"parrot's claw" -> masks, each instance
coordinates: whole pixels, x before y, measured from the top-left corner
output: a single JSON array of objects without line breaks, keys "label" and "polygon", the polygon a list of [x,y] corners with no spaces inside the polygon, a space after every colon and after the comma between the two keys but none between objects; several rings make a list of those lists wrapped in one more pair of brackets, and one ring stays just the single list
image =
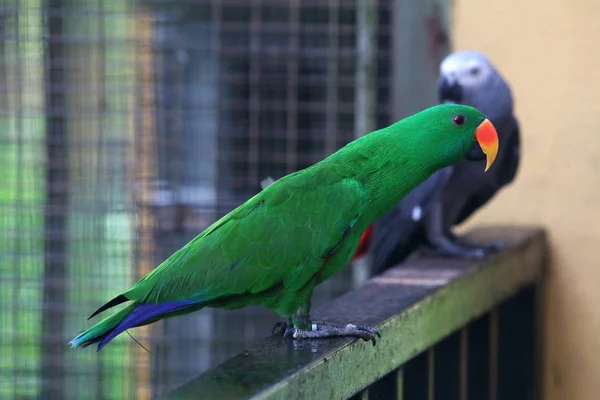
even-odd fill
[{"label": "parrot's claw", "polygon": [[481,260],[485,259],[488,255],[488,251],[484,248],[468,248],[463,250],[457,254],[461,257],[468,259],[475,260]]},{"label": "parrot's claw", "polygon": [[486,257],[493,253],[497,252],[507,247],[509,244],[505,242],[501,241],[494,241],[486,243],[478,244],[473,243],[465,240],[461,238],[456,238],[456,243],[462,248],[466,250],[478,250],[479,255],[483,254],[483,257]]},{"label": "parrot's claw", "polygon": [[465,258],[468,258],[476,260],[482,260],[499,251],[506,247],[506,244],[501,242],[493,242],[479,245],[471,245],[465,248]]},{"label": "parrot's claw", "polygon": [[275,335],[280,335],[284,333],[285,333],[288,323],[281,321],[276,323],[275,323],[272,328],[272,334]]},{"label": "parrot's claw", "polygon": [[362,339],[365,341],[371,341],[375,346],[376,342],[376,337],[382,337],[379,331],[371,327],[365,326],[357,326],[353,324],[348,324],[344,326],[338,326],[312,322],[312,330],[301,330],[296,328],[291,324],[286,324],[286,328],[283,336],[284,338],[303,339],[310,339],[334,337],[357,337]]},{"label": "parrot's claw", "polygon": [[501,249],[501,248],[489,243],[488,245],[478,246],[473,245],[456,247],[451,252],[444,249],[436,248],[428,248],[423,250],[422,254],[426,256],[437,257],[451,257],[462,258],[472,260],[482,260]]},{"label": "parrot's claw", "polygon": [[509,244],[505,242],[499,241],[494,241],[483,245],[483,248],[489,253],[491,253],[499,251],[507,247]]}]

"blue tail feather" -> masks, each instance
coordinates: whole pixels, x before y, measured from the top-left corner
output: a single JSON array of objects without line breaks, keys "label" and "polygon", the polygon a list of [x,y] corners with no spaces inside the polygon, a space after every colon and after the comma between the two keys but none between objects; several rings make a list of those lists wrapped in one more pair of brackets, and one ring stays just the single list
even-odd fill
[{"label": "blue tail feather", "polygon": [[182,300],[182,301],[169,302],[156,304],[157,303],[149,303],[137,304],[133,310],[113,329],[100,337],[96,338],[99,342],[97,351],[99,351],[107,344],[118,335],[128,329],[138,326],[151,319],[185,309],[196,304],[189,301]]},{"label": "blue tail feather", "polygon": [[131,304],[127,307],[97,323],[80,334],[70,342],[71,346],[84,348],[95,343],[99,343],[98,347],[98,351],[118,335],[128,329],[145,324],[158,317],[164,317],[169,314],[182,310],[186,308],[199,305],[197,303],[186,300],[170,302],[157,304],[153,303]]},{"label": "blue tail feather", "polygon": [[[68,343],[73,347],[79,347],[83,348],[93,344],[98,343],[98,351],[118,335],[128,329],[147,324],[170,315],[189,308],[199,309],[206,304],[207,299],[204,290],[189,299],[160,303],[139,303],[133,302],[128,305],[116,313],[100,321],[77,336]],[[119,304],[127,300],[124,294],[115,298],[99,309],[94,315],[106,309]]]}]

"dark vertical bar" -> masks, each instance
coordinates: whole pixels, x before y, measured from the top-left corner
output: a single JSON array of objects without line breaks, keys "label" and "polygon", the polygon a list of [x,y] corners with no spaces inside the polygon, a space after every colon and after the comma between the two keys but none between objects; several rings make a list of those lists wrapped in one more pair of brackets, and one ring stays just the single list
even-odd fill
[{"label": "dark vertical bar", "polygon": [[532,400],[534,395],[534,355],[535,337],[534,333],[535,325],[535,288],[531,287],[518,294],[498,307],[498,364],[497,373],[498,377],[497,400]]},{"label": "dark vertical bar", "polygon": [[427,370],[427,380],[428,384],[427,393],[427,400],[435,400],[435,388],[434,384],[435,380],[435,348],[430,348],[427,352],[428,367]]},{"label": "dark vertical bar", "polygon": [[[229,146],[222,146],[221,140],[223,136],[222,127],[222,118],[223,116],[221,99],[223,98],[222,92],[223,84],[221,74],[224,68],[218,68],[216,79],[218,80],[219,89],[216,101],[216,116],[215,121],[216,125],[215,130],[217,137],[215,150],[217,153],[215,160],[216,165],[215,184],[217,192],[217,200],[214,212],[217,218],[221,215],[223,186],[223,176],[227,168],[222,168],[223,165],[222,158],[223,151]],[[223,58],[221,46],[222,14],[222,0],[212,0],[211,14],[210,18],[211,30],[211,36],[210,51],[211,57],[218,57],[220,67],[223,63]]]},{"label": "dark vertical bar", "polygon": [[444,339],[440,343],[435,346],[433,369],[434,369],[434,391],[436,400],[459,400],[460,388],[460,353],[461,333],[457,332]]},{"label": "dark vertical bar", "polygon": [[469,330],[467,342],[467,386],[468,398],[472,400],[485,399],[489,396],[490,378],[490,317],[487,315],[476,320],[469,325]]},{"label": "dark vertical bar", "polygon": [[535,290],[534,306],[534,330],[533,334],[534,338],[534,347],[533,351],[534,355],[534,366],[533,399],[538,400],[542,400],[542,396],[543,390],[542,385],[544,384],[543,369],[545,361],[544,347],[545,343],[544,338],[544,329],[545,323],[543,310],[540,308],[544,306],[543,298],[545,281],[543,280],[535,285],[534,292]]},{"label": "dark vertical bar", "polygon": [[[17,52],[17,68],[15,72],[16,81],[13,87],[14,98],[16,109],[16,121],[17,129],[16,140],[18,148],[17,153],[17,163],[18,167],[16,181],[13,206],[14,206],[14,211],[17,215],[15,227],[16,230],[13,251],[13,265],[14,273],[13,277],[14,293],[11,316],[13,327],[19,327],[19,312],[22,310],[18,303],[19,299],[18,294],[22,283],[20,270],[20,257],[23,233],[21,229],[22,221],[20,214],[24,211],[23,204],[23,142],[23,104],[22,95],[24,88],[23,70],[26,68],[22,60],[27,56],[19,49]],[[12,369],[13,377],[13,392],[17,393],[17,383],[19,380],[19,370],[23,361],[19,355],[22,354],[19,347],[19,335],[13,335],[12,344],[17,351],[13,351]],[[15,4],[16,12],[15,34],[17,43],[29,39],[21,37],[21,26],[20,19],[21,3]]]},{"label": "dark vertical bar", "polygon": [[292,173],[298,169],[298,163],[297,159],[298,127],[297,119],[298,115],[298,79],[299,67],[298,63],[299,59],[299,25],[300,4],[299,0],[289,0],[290,11],[289,16],[289,52],[287,64],[287,104],[286,108],[287,118],[287,123],[286,160],[286,173]]},{"label": "dark vertical bar", "polygon": [[489,375],[490,379],[489,394],[489,400],[497,400],[498,378],[497,368],[498,366],[498,310],[494,309],[490,314],[490,325],[489,336],[490,344]]},{"label": "dark vertical bar", "polygon": [[57,340],[62,337],[64,319],[65,293],[63,284],[66,280],[67,224],[67,209],[69,201],[69,166],[68,153],[69,145],[66,118],[65,74],[60,62],[66,58],[65,45],[61,37],[64,31],[64,7],[63,0],[45,0],[44,8],[53,12],[46,14],[47,34],[48,41],[45,47],[45,101],[46,123],[46,195],[44,237],[44,267],[43,298],[44,310],[42,320],[43,333],[42,342],[42,393],[45,398],[64,398],[64,369],[63,352],[65,346]]},{"label": "dark vertical bar", "polygon": [[261,27],[260,4],[261,0],[253,0],[249,2],[250,10],[250,23],[249,27],[250,43],[250,68],[249,72],[250,96],[250,101],[248,105],[250,111],[249,118],[249,132],[248,159],[248,170],[246,187],[257,187],[262,179],[259,175],[260,139],[260,121],[261,107],[260,103],[261,65],[261,44],[260,39]]},{"label": "dark vertical bar", "polygon": [[6,38],[8,34],[8,29],[6,29],[6,24],[9,17],[9,11],[5,9],[5,5],[1,3],[0,8],[0,95],[0,115],[8,114],[9,104],[9,80],[7,66],[7,62],[5,54],[6,44]]},{"label": "dark vertical bar", "polygon": [[329,7],[328,41],[329,41],[327,60],[327,75],[326,116],[325,149],[327,156],[337,150],[338,95],[338,72],[339,50],[339,0],[329,0]]},{"label": "dark vertical bar", "polygon": [[469,368],[468,359],[469,353],[468,349],[469,331],[468,327],[466,327],[461,329],[460,334],[460,361],[459,359],[460,367],[460,381],[459,396],[460,400],[468,400],[469,397],[468,392],[468,366]]},{"label": "dark vertical bar", "polygon": [[[217,157],[215,157],[216,166],[215,185],[217,189],[217,196],[215,210],[213,210],[218,219],[222,214],[222,210],[229,211],[228,207],[223,201],[224,194],[229,192],[224,189],[228,168],[223,161],[223,153],[231,148],[231,144],[222,146],[221,141],[225,134],[223,119],[225,119],[227,113],[223,111],[223,106],[222,99],[226,99],[227,95],[220,89],[217,96],[216,113],[217,113],[215,130],[217,135],[216,146]],[[225,62],[226,58],[222,50],[223,20],[223,0],[212,0],[210,20],[211,27],[210,56],[218,58],[218,67],[217,72],[218,88],[224,88],[222,73],[227,69]],[[211,315],[213,324],[210,338],[213,339],[216,333],[220,332],[222,320],[218,314],[214,313]],[[212,346],[212,350],[207,358],[212,364],[218,358],[221,353],[221,349],[216,346]]]},{"label": "dark vertical bar", "polygon": [[369,394],[368,396],[368,400],[387,400],[395,398],[394,393],[398,393],[398,376],[403,374],[398,370],[394,370],[369,386],[368,390]]},{"label": "dark vertical bar", "polygon": [[391,58],[390,79],[390,100],[389,105],[391,106],[390,117],[391,121],[396,121],[405,116],[402,109],[405,94],[403,88],[403,77],[404,61],[407,53],[410,54],[409,51],[404,44],[406,40],[399,27],[403,20],[403,6],[402,1],[394,1],[390,7],[391,16],[390,31],[390,54]]},{"label": "dark vertical bar", "polygon": [[424,352],[415,357],[403,366],[403,371],[404,375],[403,380],[403,398],[409,400],[428,400],[428,369],[429,361],[428,363],[429,352]]},{"label": "dark vertical bar", "polygon": [[369,388],[366,389],[360,392],[349,398],[349,400],[368,400],[370,399],[369,394]]}]

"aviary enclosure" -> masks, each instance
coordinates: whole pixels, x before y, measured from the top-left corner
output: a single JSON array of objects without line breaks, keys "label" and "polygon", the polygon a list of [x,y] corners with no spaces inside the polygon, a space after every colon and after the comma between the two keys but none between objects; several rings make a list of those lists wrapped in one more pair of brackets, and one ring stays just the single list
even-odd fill
[{"label": "aviary enclosure", "polygon": [[[86,314],[137,280],[216,219],[260,190],[260,182],[268,176],[277,178],[318,161],[355,137],[434,103],[438,63],[448,51],[447,1],[279,0],[146,0],[0,0],[0,398],[87,399],[149,398],[182,383],[268,333],[277,316],[256,307],[233,312],[209,310],[130,332],[151,351],[150,355],[125,334],[103,352],[70,350],[66,342],[87,325]],[[319,302],[338,296],[360,281],[360,268],[350,268],[318,289]]]}]

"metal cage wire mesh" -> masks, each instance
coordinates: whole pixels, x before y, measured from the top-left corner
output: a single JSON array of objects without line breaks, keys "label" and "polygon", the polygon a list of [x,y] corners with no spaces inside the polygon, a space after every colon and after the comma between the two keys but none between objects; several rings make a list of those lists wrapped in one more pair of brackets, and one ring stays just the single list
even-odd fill
[{"label": "metal cage wire mesh", "polygon": [[[2,185],[0,195],[0,398],[97,399],[148,398],[162,393],[242,349],[250,342],[267,335],[277,316],[256,306],[232,312],[208,310],[131,331],[153,354],[147,353],[123,334],[101,352],[70,350],[65,343],[90,324],[84,319],[91,311],[127,288],[216,219],[260,190],[260,182],[269,175],[275,179],[318,161],[356,137],[357,96],[366,95],[357,89],[357,53],[361,7],[371,8],[376,47],[372,86],[359,89],[370,91],[371,127],[383,127],[403,113],[401,98],[393,108],[392,18],[396,2],[381,0],[376,3],[351,0],[316,1],[312,0],[188,0],[175,2],[155,0],[0,0],[0,137]],[[327,301],[352,287],[351,268],[317,289],[314,302]],[[434,68],[417,73],[431,81],[445,48],[436,54],[421,52],[414,64],[421,68],[424,59],[433,59]],[[409,11],[425,22],[442,1],[429,1]],[[432,101],[433,95],[421,86],[421,105]]]}]

